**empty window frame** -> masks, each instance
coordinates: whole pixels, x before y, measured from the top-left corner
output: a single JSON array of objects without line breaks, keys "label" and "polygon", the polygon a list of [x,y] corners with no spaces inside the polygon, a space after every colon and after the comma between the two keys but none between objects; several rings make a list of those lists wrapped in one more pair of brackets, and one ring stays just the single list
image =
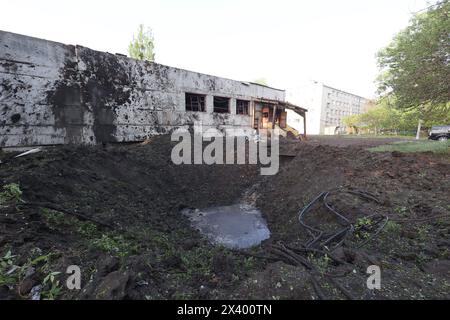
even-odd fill
[{"label": "empty window frame", "polygon": [[216,97],[215,95],[214,100],[214,107],[213,112],[218,113],[229,113],[230,111],[230,99],[225,97]]},{"label": "empty window frame", "polygon": [[185,101],[186,111],[206,112],[205,111],[205,97],[204,95],[189,93],[185,93]]},{"label": "empty window frame", "polygon": [[249,115],[249,106],[250,102],[246,100],[237,100],[236,103],[236,114],[241,115]]}]

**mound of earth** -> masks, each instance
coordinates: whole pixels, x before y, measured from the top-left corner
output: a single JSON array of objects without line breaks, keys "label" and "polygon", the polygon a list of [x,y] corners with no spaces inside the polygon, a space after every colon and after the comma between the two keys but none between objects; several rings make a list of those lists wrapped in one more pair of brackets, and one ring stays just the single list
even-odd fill
[{"label": "mound of earth", "polygon": [[[232,203],[241,196],[259,174],[257,166],[238,165],[224,166],[173,165],[170,157],[173,144],[168,136],[160,136],[147,144],[117,145],[95,147],[67,146],[47,149],[43,152],[21,158],[13,159],[11,154],[3,155],[3,163],[0,168],[0,185],[9,187],[16,184],[22,193],[20,197],[8,196],[9,192],[5,187],[0,216],[0,258],[10,251],[13,258],[4,260],[21,267],[4,280],[0,279],[2,297],[31,298],[31,288],[43,283],[43,279],[52,272],[64,272],[69,265],[77,265],[81,267],[83,291],[69,291],[64,288],[65,275],[58,274],[60,292],[57,298],[132,298],[136,299],[175,298],[215,298],[215,290],[225,290],[246,275],[247,269],[241,267],[248,259],[212,245],[190,227],[189,222],[180,212],[183,208],[203,208]],[[19,288],[24,281],[29,282],[25,269],[33,270],[31,285],[20,292]],[[52,285],[46,284],[41,297],[48,297]],[[229,267],[214,262],[218,259],[229,261]],[[213,271],[216,265],[221,265],[218,274]],[[11,270],[8,266],[0,271],[6,273]]]},{"label": "mound of earth", "polygon": [[[309,257],[328,272],[347,270],[347,275],[337,280],[357,298],[400,298],[405,299],[420,298],[450,298],[449,288],[450,274],[442,266],[447,265],[449,260],[450,210],[449,194],[450,186],[450,163],[448,158],[425,154],[372,153],[356,146],[338,147],[314,143],[292,145],[298,155],[290,163],[283,167],[278,175],[261,184],[257,206],[264,212],[273,235],[269,242],[276,243],[280,241],[292,248],[303,248],[310,238],[298,221],[300,210],[321,193],[335,189],[367,192],[375,196],[380,202],[362,201],[358,197],[343,194],[333,195],[329,200],[335,209],[355,224],[364,223],[364,218],[377,214],[388,217],[389,221],[381,232],[363,247],[356,250],[352,248],[357,234],[332,253],[347,263],[341,264],[321,255]],[[336,217],[325,212],[322,204],[314,206],[309,214],[309,223],[321,229],[328,228]],[[382,290],[371,291],[366,288],[367,268],[372,265],[378,265],[382,271]],[[327,291],[329,296],[336,297],[332,289]]]},{"label": "mound of earth", "polygon": [[[335,147],[318,143],[283,141],[281,151],[290,156],[283,159],[279,174],[262,178],[257,165],[173,165],[170,156],[173,144],[168,136],[159,136],[144,144],[116,145],[93,147],[68,146],[49,148],[42,152],[13,160],[11,153],[1,155],[0,176],[0,293],[0,299],[235,299],[314,299],[323,298],[338,299],[350,297],[372,299],[397,298],[449,298],[448,276],[450,218],[448,197],[450,166],[448,159],[429,154],[407,155],[370,153],[358,146]],[[298,221],[298,212],[319,194],[335,188],[367,191],[379,199],[378,203],[360,200],[348,195],[329,197],[335,208],[356,223],[375,212],[391,219],[384,229],[363,247],[354,249],[355,233],[328,255],[321,252],[305,252],[298,258],[304,262],[297,265],[273,253],[275,245],[302,251],[309,237]],[[258,247],[245,251],[235,251],[212,245],[194,229],[180,212],[186,208],[205,208],[231,205],[243,201],[256,203],[268,222],[272,237]],[[372,264],[382,268],[382,289],[373,291],[366,288],[367,268]],[[75,264],[81,268],[81,290],[68,290],[66,286],[66,268]],[[318,206],[311,209],[309,223],[323,227],[330,226],[335,222]],[[307,268],[311,263],[315,266],[316,274]]]}]

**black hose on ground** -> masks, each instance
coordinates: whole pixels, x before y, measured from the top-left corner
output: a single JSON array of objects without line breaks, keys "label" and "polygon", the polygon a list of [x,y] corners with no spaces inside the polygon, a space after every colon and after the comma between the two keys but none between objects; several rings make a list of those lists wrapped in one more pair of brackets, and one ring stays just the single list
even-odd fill
[{"label": "black hose on ground", "polygon": [[[333,194],[343,194],[345,193],[357,196],[367,201],[371,201],[379,204],[380,202],[376,196],[367,192],[358,190],[353,190],[335,189],[328,192],[323,192],[301,210],[298,217],[300,223],[307,231],[311,238],[306,244],[306,248],[325,249],[329,251],[333,251],[343,244],[343,243],[350,235],[354,234],[357,228],[362,228],[357,226],[341,213],[337,211],[335,207],[329,202],[329,196]],[[322,230],[305,222],[305,216],[311,212],[313,206],[319,202],[328,210],[326,211],[337,217],[340,224],[344,226],[343,228],[331,234],[327,234]],[[357,248],[360,248],[364,246],[376,237],[384,228],[389,220],[388,217],[380,214],[374,214],[374,215],[362,217],[362,219],[367,219],[371,221],[370,226],[361,226],[371,232],[374,227],[377,230],[367,239],[363,243],[358,245]],[[379,228],[375,227],[380,226]]]}]

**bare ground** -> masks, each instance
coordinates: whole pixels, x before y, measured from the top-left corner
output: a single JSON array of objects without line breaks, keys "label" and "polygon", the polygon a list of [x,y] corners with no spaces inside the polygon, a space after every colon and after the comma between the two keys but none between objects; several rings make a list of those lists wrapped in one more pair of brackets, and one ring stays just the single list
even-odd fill
[{"label": "bare ground", "polygon": [[[16,182],[20,187],[22,201],[5,190],[0,208],[0,256],[7,266],[0,268],[0,299],[31,299],[31,289],[41,284],[41,298],[74,299],[215,299],[219,298],[266,299],[393,299],[450,298],[450,204],[448,198],[450,187],[450,163],[448,157],[429,154],[401,155],[394,153],[372,154],[363,148],[380,144],[380,140],[345,139],[312,137],[307,143],[283,141],[282,151],[296,156],[291,160],[285,160],[278,176],[261,178],[257,166],[174,166],[170,159],[171,144],[167,136],[161,136],[146,145],[114,145],[106,147],[57,147],[26,157],[9,161],[11,154],[3,154],[0,169],[0,185],[5,186]],[[302,250],[309,237],[298,221],[298,212],[320,193],[335,188],[346,190],[363,190],[376,196],[381,203],[366,202],[347,195],[330,199],[335,207],[355,222],[376,213],[389,217],[391,222],[362,248],[354,248],[364,234],[353,234],[338,248],[329,254],[305,252],[297,255],[307,263],[295,263],[273,251],[279,246]],[[179,211],[186,207],[201,208],[237,203],[244,198],[253,199],[268,221],[273,237],[258,247],[242,253],[211,245],[193,229]],[[65,288],[65,269],[72,264],[80,265],[82,272],[82,291],[70,291]],[[371,265],[379,265],[382,271],[382,289],[373,291],[366,288],[367,268]],[[320,226],[330,226],[335,222],[318,207],[311,211],[310,223]],[[60,272],[53,282],[45,277],[53,272]],[[317,272],[310,271],[307,264],[312,264]],[[4,257],[9,250],[13,257]]]}]

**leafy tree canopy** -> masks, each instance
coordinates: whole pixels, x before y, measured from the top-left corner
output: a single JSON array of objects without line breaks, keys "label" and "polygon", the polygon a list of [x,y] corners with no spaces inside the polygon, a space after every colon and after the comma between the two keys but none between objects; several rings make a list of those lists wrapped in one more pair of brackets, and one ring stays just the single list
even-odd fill
[{"label": "leafy tree canopy", "polygon": [[152,62],[155,61],[154,44],[154,38],[152,32],[150,28],[145,29],[144,25],[140,24],[138,29],[138,33],[136,37],[133,36],[133,40],[129,44],[128,50],[130,57],[134,58],[134,59],[150,61]]},{"label": "leafy tree canopy", "polygon": [[405,109],[396,108],[397,102],[395,96],[388,96],[380,99],[375,107],[362,114],[349,116],[343,119],[344,124],[348,127],[359,129],[367,129],[375,131],[388,130],[396,132],[403,131],[411,131],[415,129],[419,120],[422,120],[424,128],[430,128],[435,125],[450,124],[450,103],[437,105],[425,104],[421,108]]},{"label": "leafy tree canopy", "polygon": [[423,105],[445,107],[450,100],[450,0],[444,0],[429,8],[426,12],[416,14],[411,21],[409,26],[398,34],[389,46],[379,52],[378,60],[382,73],[379,78],[379,90],[382,95],[395,95],[397,106],[403,109],[418,108],[423,108]]},{"label": "leafy tree canopy", "polygon": [[262,77],[262,78],[255,79],[253,82],[257,84],[264,85],[264,86],[268,86],[268,82],[266,78]]}]

